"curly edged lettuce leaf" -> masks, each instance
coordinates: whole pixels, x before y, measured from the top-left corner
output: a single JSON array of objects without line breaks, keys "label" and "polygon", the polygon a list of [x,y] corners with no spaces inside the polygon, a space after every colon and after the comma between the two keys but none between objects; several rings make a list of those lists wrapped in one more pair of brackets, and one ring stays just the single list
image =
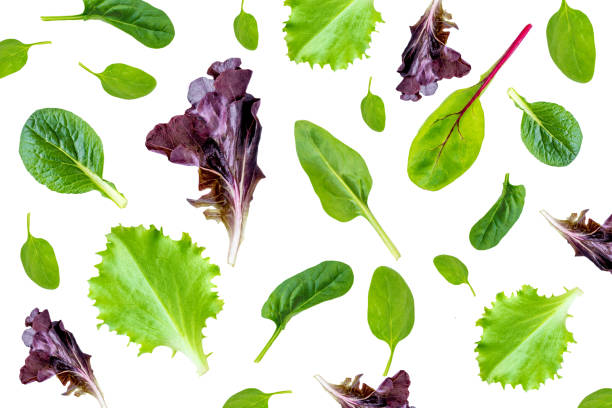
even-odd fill
[{"label": "curly edged lettuce leaf", "polygon": [[211,279],[219,275],[219,267],[210,263],[208,258],[202,258],[203,249],[194,244],[188,234],[184,233],[180,241],[173,240],[152,226],[148,230],[143,227],[128,227],[116,226],[107,236],[107,248],[101,252],[102,262],[96,266],[100,275],[89,280],[91,297],[100,311],[98,318],[112,331],[127,335],[131,341],[140,345],[140,354],[152,352],[157,346],[167,346],[175,352],[180,351],[193,361],[200,375],[208,371],[208,362],[202,346],[203,336],[202,332],[208,318],[215,318],[222,308],[223,303],[219,298]]},{"label": "curly edged lettuce leaf", "polygon": [[150,151],[166,155],[172,163],[199,167],[199,191],[207,190],[206,194],[195,200],[188,200],[194,207],[206,207],[205,218],[224,223],[230,239],[228,263],[235,265],[238,250],[243,238],[249,207],[255,188],[264,175],[257,163],[257,154],[262,128],[257,116],[260,100],[246,93],[253,71],[240,68],[241,60],[235,57],[222,62],[214,62],[207,72],[212,78],[199,78],[192,82],[189,89],[188,98],[192,106],[184,115],[175,116],[167,124],[159,124],[147,135],[146,146]]}]

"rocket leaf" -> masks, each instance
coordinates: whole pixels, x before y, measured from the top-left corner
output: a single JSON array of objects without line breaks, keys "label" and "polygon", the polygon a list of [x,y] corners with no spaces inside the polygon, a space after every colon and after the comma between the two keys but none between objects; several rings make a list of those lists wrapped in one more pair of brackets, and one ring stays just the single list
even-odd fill
[{"label": "rocket leaf", "polygon": [[118,98],[126,99],[130,100],[140,98],[146,96],[154,90],[157,84],[155,78],[140,69],[124,64],[119,63],[109,65],[102,73],[95,73],[81,63],[78,63],[81,67],[98,78],[101,82],[104,89],[107,93]]},{"label": "rocket leaf", "polygon": [[453,285],[467,284],[469,287],[473,295],[476,296],[475,292],[468,280],[468,269],[464,263],[456,257],[448,255],[439,255],[434,258],[434,264],[439,273],[450,283]]},{"label": "rocket leaf", "polygon": [[230,397],[223,406],[223,408],[268,408],[268,402],[271,397],[275,395],[292,393],[289,391],[282,391],[271,393],[264,393],[258,389],[250,388],[242,391]]},{"label": "rocket leaf", "polygon": [[233,25],[236,38],[242,46],[249,50],[253,50],[257,49],[259,36],[257,22],[254,16],[244,11],[244,0],[242,0],[241,9],[240,13],[235,19]]},{"label": "rocket leaf", "polygon": [[32,236],[30,232],[30,212],[27,215],[27,230],[28,238],[21,250],[21,259],[25,272],[32,281],[44,289],[55,289],[59,287],[60,279],[58,263],[52,246],[46,240]]},{"label": "rocket leaf", "polygon": [[51,44],[50,41],[39,42],[31,44],[25,44],[15,39],[7,39],[0,42],[0,79],[19,71],[26,65],[28,58],[28,52],[31,47],[36,45]]},{"label": "rocket leaf", "polygon": [[377,132],[384,132],[386,119],[385,106],[383,100],[378,96],[371,93],[371,89],[372,77],[370,77],[368,88],[368,93],[361,103],[361,111],[364,122],[373,130]]},{"label": "rocket leaf", "polygon": [[607,388],[605,389],[601,389],[587,396],[580,404],[578,408],[612,408],[612,389]]}]

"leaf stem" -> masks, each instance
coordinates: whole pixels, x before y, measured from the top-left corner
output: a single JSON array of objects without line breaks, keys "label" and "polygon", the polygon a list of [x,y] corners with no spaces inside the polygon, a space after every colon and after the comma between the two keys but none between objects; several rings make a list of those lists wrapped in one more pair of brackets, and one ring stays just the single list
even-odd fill
[{"label": "leaf stem", "polygon": [[394,355],[395,348],[391,348],[391,352],[384,372],[383,375],[384,376],[386,377],[388,375],[392,362]]},{"label": "leaf stem", "polygon": [[87,67],[83,64],[80,62],[78,63],[80,67],[81,67],[90,73],[96,76],[98,76],[98,74],[94,72]]},{"label": "leaf stem", "polygon": [[472,286],[469,281],[466,281],[466,283],[469,287],[474,297],[476,297],[476,294]]},{"label": "leaf stem", "polygon": [[82,14],[78,15],[64,16],[42,16],[41,19],[43,21],[56,21],[75,20],[80,20],[84,19],[85,16]]},{"label": "leaf stem", "polygon": [[368,88],[368,93],[372,93],[371,92],[372,76],[370,76]]},{"label": "leaf stem", "polygon": [[41,45],[52,44],[52,42],[50,41],[41,41],[43,42],[39,42],[28,44],[26,45],[29,47],[31,47],[37,45]]},{"label": "leaf stem", "polygon": [[370,210],[366,206],[365,211],[365,217],[370,223],[376,231],[387,247],[397,261],[401,255],[397,248],[393,243],[389,237],[378,222]]},{"label": "leaf stem", "polygon": [[241,5],[241,11],[244,11],[244,0],[242,0]]},{"label": "leaf stem", "polygon": [[285,391],[280,391],[268,394],[269,395],[274,395],[287,394],[291,394],[292,392],[291,390],[287,390]]},{"label": "leaf stem", "polygon": [[[88,168],[86,174],[91,178],[93,183],[98,187],[103,194],[114,202],[118,207],[123,208],[127,207],[127,199],[109,183],[98,176],[92,172]],[[81,164],[80,168],[84,168]]]},{"label": "leaf stem", "polygon": [[260,363],[263,358],[267,352],[268,350],[277,338],[283,329],[281,327],[277,327],[274,333],[270,339],[266,344],[262,350],[254,361],[256,363]]},{"label": "leaf stem", "polygon": [[27,230],[28,236],[31,236],[30,229],[30,219],[31,213],[28,212],[27,215]]}]

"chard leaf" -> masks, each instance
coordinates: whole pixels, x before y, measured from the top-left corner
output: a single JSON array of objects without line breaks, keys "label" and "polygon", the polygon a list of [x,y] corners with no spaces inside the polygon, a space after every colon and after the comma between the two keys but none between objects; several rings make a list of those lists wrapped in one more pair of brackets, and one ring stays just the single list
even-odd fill
[{"label": "chard leaf", "polygon": [[573,115],[561,106],[553,103],[543,102],[529,103],[511,87],[507,92],[518,108],[524,112],[521,127],[522,140],[529,151],[539,160],[547,165],[560,167],[569,165],[576,157],[580,150],[583,136],[579,125]]},{"label": "chard leaf", "polygon": [[413,141],[410,149],[408,161],[408,174],[411,180],[418,186],[426,190],[435,191],[439,190],[451,183],[467,171],[475,161],[480,151],[484,136],[484,113],[479,99],[482,94],[501,68],[518,47],[530,30],[532,25],[527,25],[504,55],[488,72],[484,74],[480,82],[472,87],[456,91],[447,98],[427,119]]},{"label": "chard leaf", "polygon": [[0,42],[0,79],[19,71],[26,65],[28,58],[28,52],[31,47],[36,45],[51,44],[50,41],[39,42],[31,44],[25,44],[15,39],[7,39]]},{"label": "chard leaf", "polygon": [[586,83],[590,81],[594,75],[596,60],[596,51],[593,27],[589,19],[583,12],[569,7],[566,0],[562,0],[561,8],[550,18],[547,28],[547,38],[550,55],[557,66],[567,77],[577,82]]},{"label": "chard leaf", "polygon": [[375,336],[389,345],[391,353],[383,375],[387,375],[391,366],[397,344],[409,335],[414,325],[415,316],[414,301],[412,293],[401,275],[389,267],[379,267],[374,271],[368,294],[368,322],[370,329]]},{"label": "chard leaf", "polygon": [[254,16],[244,11],[244,0],[242,0],[241,9],[240,13],[235,19],[233,25],[236,38],[243,47],[249,50],[253,50],[257,49],[259,36],[257,22]]},{"label": "chard leaf", "polygon": [[254,362],[260,362],[270,347],[290,320],[296,315],[316,305],[342,296],[348,292],[352,286],[354,278],[352,270],[348,265],[335,261],[325,261],[298,274],[284,281],[274,290],[262,308],[261,313],[262,317],[273,321],[276,325],[276,330]]},{"label": "chard leaf", "polygon": [[283,391],[271,393],[264,393],[258,389],[250,388],[238,393],[229,398],[223,406],[223,408],[268,408],[268,402],[271,397],[275,395],[292,393],[289,391]]},{"label": "chard leaf", "polygon": [[608,388],[604,388],[606,389],[601,389],[591,394],[584,399],[580,404],[578,408],[612,408],[612,389]]},{"label": "chard leaf", "polygon": [[26,122],[23,128],[20,141],[19,152],[26,169],[38,182],[59,193],[72,194],[79,194],[95,190],[113,201],[121,208],[126,207],[127,201],[123,195],[118,192],[114,184],[102,178],[104,162],[104,155],[102,142],[96,133],[86,121],[71,112],[60,109],[46,108],[34,112]]},{"label": "chard leaf", "polygon": [[499,382],[504,386],[509,383],[513,388],[520,384],[525,391],[536,389],[548,379],[553,379],[560,368],[568,343],[575,342],[572,334],[567,331],[565,324],[568,314],[568,309],[576,298],[583,293],[578,287],[559,296],[546,297],[538,295],[536,289],[526,285],[519,291],[508,298],[503,292],[498,294],[490,310],[485,308],[484,316],[475,324],[483,328],[483,335],[476,348],[481,378],[489,383]]},{"label": "chard leaf", "polygon": [[400,253],[380,225],[369,208],[367,202],[372,185],[372,179],[366,164],[360,154],[337,139],[324,129],[310,122],[302,120],[295,123],[295,137],[297,154],[302,167],[307,174],[315,191],[319,198],[325,212],[333,218],[341,222],[347,222],[359,216],[365,217],[379,235],[389,250],[396,259],[400,258]]},{"label": "chard leaf", "polygon": [[81,67],[98,78],[101,82],[104,89],[110,95],[118,98],[131,100],[146,96],[154,90],[157,84],[155,78],[140,69],[127,65],[119,63],[109,65],[102,73],[95,73],[81,63],[78,63]]},{"label": "chard leaf", "polygon": [[368,88],[368,93],[361,103],[361,111],[364,122],[373,130],[377,132],[384,132],[386,119],[385,106],[383,100],[378,96],[371,93],[371,89],[372,77],[370,77]]},{"label": "chard leaf", "polygon": [[345,69],[357,58],[361,59],[369,46],[376,23],[383,21],[379,12],[374,9],[373,0],[285,0],[285,5],[291,7],[291,15],[284,28],[289,58],[297,63],[308,62],[311,67],[318,63],[322,68],[329,63],[332,70]]},{"label": "chard leaf", "polygon": [[456,257],[448,255],[439,255],[434,258],[434,264],[439,273],[452,285],[456,285],[467,284],[473,295],[477,296],[468,279],[468,269],[464,263]]},{"label": "chard leaf", "polygon": [[112,331],[127,335],[131,341],[140,345],[140,354],[152,352],[157,346],[168,346],[175,354],[178,350],[191,359],[200,375],[208,371],[208,361],[202,347],[202,332],[208,318],[215,318],[223,304],[214,290],[213,278],[219,275],[219,267],[202,258],[203,249],[194,244],[188,234],[184,233],[181,240],[177,241],[171,239],[155,228],[117,226],[107,236],[107,248],[101,252],[102,262],[96,266],[100,275],[89,280],[90,288],[89,297],[93,299],[100,313],[98,317]]},{"label": "chard leaf", "polygon": [[523,185],[514,186],[509,183],[509,174],[506,174],[504,182],[501,196],[493,206],[473,227],[470,232],[469,238],[472,245],[475,249],[482,250],[487,250],[496,246],[510,230],[520,217],[524,206],[526,190]]},{"label": "chard leaf", "polygon": [[58,263],[52,246],[45,240],[41,238],[37,238],[32,235],[30,231],[30,212],[27,215],[27,230],[28,238],[21,250],[21,258],[22,264],[27,275],[32,281],[42,288],[51,290],[59,287],[60,280]]}]

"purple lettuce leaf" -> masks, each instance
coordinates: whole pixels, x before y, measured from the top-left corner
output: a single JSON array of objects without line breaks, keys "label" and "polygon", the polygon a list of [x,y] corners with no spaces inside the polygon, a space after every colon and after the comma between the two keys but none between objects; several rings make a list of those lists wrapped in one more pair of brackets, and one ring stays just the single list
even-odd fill
[{"label": "purple lettuce leaf", "polygon": [[612,272],[612,215],[601,225],[591,219],[587,219],[586,214],[589,210],[584,210],[579,214],[573,212],[567,220],[560,220],[553,217],[543,210],[542,213],[549,222],[567,241],[574,248],[576,256],[585,256],[595,264],[600,270]]},{"label": "purple lettuce leaf", "polygon": [[167,124],[158,124],[147,136],[146,147],[151,151],[166,155],[172,163],[199,167],[199,191],[208,190],[198,199],[187,201],[196,207],[206,207],[204,217],[223,223],[228,231],[230,241],[228,263],[235,265],[238,250],[243,238],[249,207],[257,183],[265,177],[257,163],[257,154],[262,128],[257,116],[260,100],[246,93],[253,71],[240,68],[241,60],[235,58],[212,64],[207,73],[213,78],[199,78],[192,82],[189,88],[188,99],[192,106],[184,115],[175,116]]},{"label": "purple lettuce leaf", "polygon": [[25,359],[25,364],[20,371],[20,379],[23,384],[34,382],[42,382],[54,376],[58,378],[62,384],[68,386],[67,390],[63,395],[69,395],[73,393],[77,397],[87,393],[93,396],[98,400],[101,407],[106,407],[103,395],[94,376],[90,363],[90,355],[83,353],[79,347],[72,333],[64,329],[63,323],[59,321],[51,321],[48,310],[41,312],[36,307],[26,319],[25,324],[27,328],[22,335],[22,339],[25,345],[30,348],[29,356]]},{"label": "purple lettuce leaf", "polygon": [[410,381],[409,376],[405,371],[401,370],[392,377],[386,378],[376,390],[365,384],[360,384],[361,374],[352,379],[347,377],[343,383],[336,385],[328,383],[320,376],[315,377],[321,384],[343,408],[368,408],[372,407],[391,408],[409,408],[408,400]]},{"label": "purple lettuce leaf", "polygon": [[419,101],[422,97],[421,93],[426,96],[434,95],[438,87],[437,82],[442,79],[460,78],[468,74],[472,67],[461,58],[461,54],[446,45],[449,35],[448,28],[459,28],[451,20],[453,16],[443,9],[441,0],[433,0],[431,4],[417,24],[411,27],[411,40],[402,55],[402,63],[398,70],[403,79],[396,89],[402,93],[401,100]]}]

